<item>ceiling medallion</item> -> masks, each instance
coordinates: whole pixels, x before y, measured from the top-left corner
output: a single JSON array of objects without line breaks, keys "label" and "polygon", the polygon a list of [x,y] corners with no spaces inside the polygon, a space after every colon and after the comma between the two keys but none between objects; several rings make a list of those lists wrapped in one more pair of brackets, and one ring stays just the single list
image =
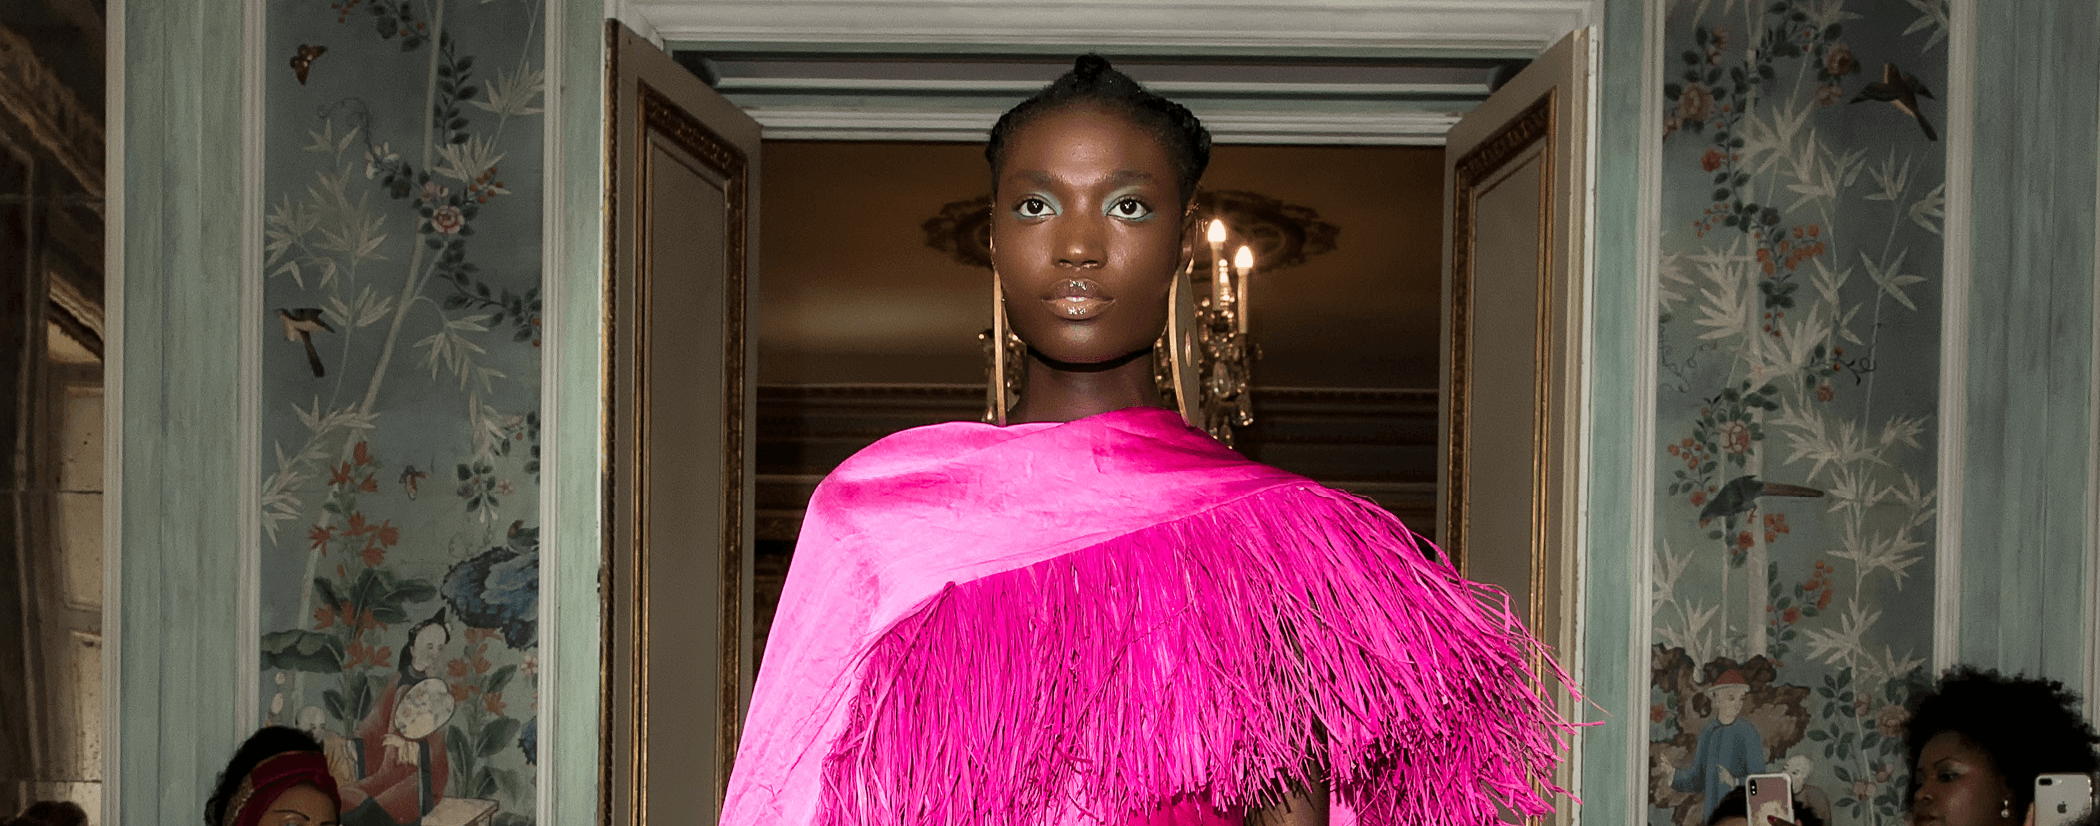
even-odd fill
[{"label": "ceiling medallion", "polygon": [[[1222,220],[1232,235],[1244,240],[1267,272],[1296,266],[1334,249],[1340,227],[1322,220],[1314,208],[1289,203],[1255,192],[1239,190],[1209,190],[1198,192],[1196,214],[1205,220]],[[991,207],[989,195],[944,204],[937,214],[922,223],[927,245],[963,265],[990,269],[989,239]]]}]

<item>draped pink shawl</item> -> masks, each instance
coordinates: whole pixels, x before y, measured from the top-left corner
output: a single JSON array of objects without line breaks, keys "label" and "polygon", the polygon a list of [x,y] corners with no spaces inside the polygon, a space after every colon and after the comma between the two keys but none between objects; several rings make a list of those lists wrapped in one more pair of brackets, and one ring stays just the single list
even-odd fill
[{"label": "draped pink shawl", "polygon": [[1063,424],[942,424],[894,434],[847,460],[813,496],[754,692],[722,820],[724,824],[1065,824],[1142,822],[1175,801],[1204,800],[1226,810],[1264,805],[1316,773],[1328,778],[1341,823],[1353,815],[1366,824],[1491,822],[1498,803],[1521,813],[1546,812],[1566,728],[1533,674],[1540,648],[1510,614],[1504,598],[1429,558],[1410,531],[1378,507],[1235,454],[1163,409],[1134,408]]}]

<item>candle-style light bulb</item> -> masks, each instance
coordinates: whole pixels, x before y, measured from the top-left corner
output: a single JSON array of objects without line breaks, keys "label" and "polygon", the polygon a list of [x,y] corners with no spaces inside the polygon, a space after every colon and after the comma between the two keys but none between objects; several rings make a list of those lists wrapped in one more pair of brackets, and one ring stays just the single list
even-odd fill
[{"label": "candle-style light bulb", "polygon": [[1249,315],[1248,292],[1254,265],[1254,258],[1250,247],[1243,245],[1237,251],[1234,258],[1234,264],[1238,276],[1236,301],[1238,329],[1243,335],[1247,333],[1249,326]]},{"label": "candle-style light bulb", "polygon": [[1227,230],[1221,219],[1213,219],[1209,224],[1207,231],[1207,240],[1214,247],[1222,246],[1227,236]]},{"label": "candle-style light bulb", "polygon": [[1213,307],[1222,307],[1225,302],[1232,300],[1230,277],[1227,262],[1223,255],[1223,245],[1227,237],[1227,230],[1221,219],[1213,219],[1208,226],[1206,236],[1211,248]]}]

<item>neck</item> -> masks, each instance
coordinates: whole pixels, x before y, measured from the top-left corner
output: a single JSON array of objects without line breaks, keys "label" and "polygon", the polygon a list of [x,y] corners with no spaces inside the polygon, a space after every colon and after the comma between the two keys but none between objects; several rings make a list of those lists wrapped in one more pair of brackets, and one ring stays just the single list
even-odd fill
[{"label": "neck", "polygon": [[1009,423],[1034,422],[1067,422],[1093,415],[1136,406],[1165,407],[1155,383],[1149,349],[1097,364],[1074,364],[1052,361],[1030,348],[1021,404],[1008,417]]}]

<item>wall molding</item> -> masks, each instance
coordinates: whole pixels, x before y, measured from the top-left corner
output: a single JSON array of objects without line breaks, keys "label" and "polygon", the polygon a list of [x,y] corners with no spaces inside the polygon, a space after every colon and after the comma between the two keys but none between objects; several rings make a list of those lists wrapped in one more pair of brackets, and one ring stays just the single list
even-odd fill
[{"label": "wall molding", "polygon": [[604,231],[606,140],[603,90],[606,58],[603,22],[609,15],[632,21],[618,0],[554,0],[546,4],[543,250],[543,314],[541,381],[541,413],[544,435],[539,510],[542,534],[539,671],[539,754],[535,806],[539,823],[605,824],[600,771],[602,635],[599,594],[607,466],[603,454],[605,374]]},{"label": "wall molding", "polygon": [[[1445,133],[1459,120],[1459,112],[1397,112],[1368,114],[1324,113],[1289,113],[1272,115],[1223,113],[1206,116],[1203,122],[1219,143],[1258,144],[1443,145]],[[756,106],[744,110],[762,125],[766,140],[920,141],[981,143],[1000,113],[963,113],[916,108],[881,110],[847,108],[772,108]]]},{"label": "wall molding", "polygon": [[[126,212],[127,84],[107,83],[105,94],[104,127],[109,138],[105,146],[104,171],[106,178],[103,249],[104,289],[103,301],[104,415],[103,609],[103,753],[100,767],[103,785],[103,803],[96,822],[107,824],[123,823],[125,737],[122,716],[127,696],[119,656],[124,625],[122,551],[125,546],[124,445],[126,345],[125,266]],[[127,78],[127,0],[106,0],[105,54],[107,78]]]},{"label": "wall molding", "polygon": [[1328,0],[1283,4],[1244,0],[1182,1],[1134,4],[1111,0],[1064,0],[1022,6],[1001,0],[684,0],[623,0],[654,23],[664,42],[676,46],[706,42],[792,44],[811,49],[848,44],[880,44],[887,48],[959,48],[1068,52],[1075,47],[1146,46],[1190,51],[1227,49],[1251,52],[1508,55],[1530,58],[1571,30],[1592,23],[1592,0],[1499,0],[1495,2],[1460,2],[1456,0],[1389,0],[1377,3]]},{"label": "wall molding", "polygon": [[1934,673],[1942,672],[1959,660],[1961,601],[1962,503],[1968,373],[1969,291],[1973,266],[1969,228],[1972,208],[1975,103],[1974,76],[1976,53],[1974,0],[1951,0],[1950,12],[1946,179],[1943,231],[1943,291],[1938,440],[1938,506],[1936,522],[1932,659]]},{"label": "wall molding", "polygon": [[1581,577],[1581,654],[1576,673],[1595,712],[1584,719],[1600,725],[1575,738],[1576,793],[1584,803],[1573,812],[1575,825],[1647,822],[1647,720],[1652,629],[1652,552],[1654,529],[1657,338],[1661,197],[1661,62],[1659,58],[1667,0],[1616,3],[1603,10],[1596,47],[1593,223],[1585,362],[1586,425],[1581,500],[1586,522]]}]

